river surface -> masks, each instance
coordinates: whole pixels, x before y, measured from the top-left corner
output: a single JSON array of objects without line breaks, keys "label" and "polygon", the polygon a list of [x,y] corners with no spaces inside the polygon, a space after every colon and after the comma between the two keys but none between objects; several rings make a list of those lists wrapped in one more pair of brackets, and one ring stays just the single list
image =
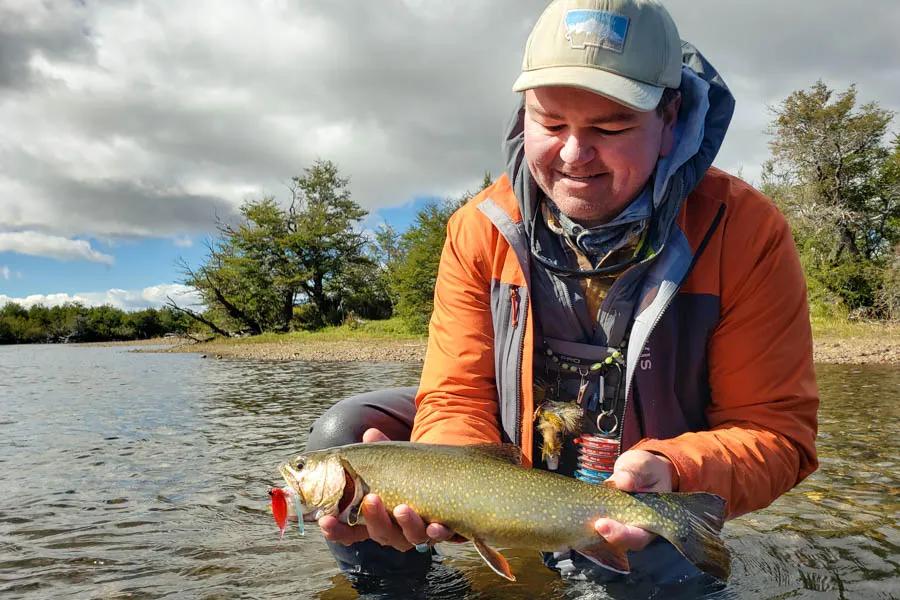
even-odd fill
[{"label": "river surface", "polygon": [[[279,363],[201,359],[198,355],[140,354],[118,347],[17,346],[0,349],[0,598],[313,598],[331,600],[357,598],[357,593],[338,571],[314,525],[304,538],[291,529],[280,542],[267,508],[266,489],[278,480],[276,465],[304,447],[309,424],[337,399],[373,388],[416,384],[419,369],[415,365]],[[713,598],[900,598],[900,468],[897,457],[900,426],[900,368],[822,366],[817,369],[823,401],[820,419],[820,470],[769,508],[727,523],[724,535],[734,558],[732,579],[726,589],[676,593],[670,590],[604,589],[586,583],[563,583],[530,552],[506,553],[520,582],[509,583],[492,574],[469,545],[453,547],[431,578],[425,597],[466,599],[706,597]]]}]

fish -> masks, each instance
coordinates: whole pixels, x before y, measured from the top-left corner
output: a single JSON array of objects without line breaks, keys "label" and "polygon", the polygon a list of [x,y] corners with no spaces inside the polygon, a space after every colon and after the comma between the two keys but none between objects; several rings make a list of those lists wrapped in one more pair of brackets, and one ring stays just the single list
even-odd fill
[{"label": "fish", "polygon": [[413,508],[425,522],[440,522],[473,543],[480,556],[495,573],[511,581],[516,581],[508,562],[495,547],[531,549],[550,552],[574,550],[600,566],[621,573],[631,572],[626,551],[605,541],[593,527],[598,518],[606,517],[644,529],[665,539],[700,570],[724,582],[730,574],[730,553],[718,534],[724,524],[725,500],[710,493],[629,493],[604,485],[593,485],[549,471],[524,468],[519,463],[519,448],[510,444],[461,446],[385,441],[376,443],[354,444],[307,452],[279,466],[283,479],[298,499],[297,514],[301,521],[313,522],[328,514],[349,525],[365,522],[360,508],[367,493],[379,495],[388,511],[403,503]]}]

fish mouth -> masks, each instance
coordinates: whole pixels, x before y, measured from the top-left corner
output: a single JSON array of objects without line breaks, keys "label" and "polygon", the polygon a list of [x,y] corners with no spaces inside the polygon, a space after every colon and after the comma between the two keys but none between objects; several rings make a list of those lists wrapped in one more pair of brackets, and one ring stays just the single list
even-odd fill
[{"label": "fish mouth", "polygon": [[323,514],[322,509],[318,508],[309,509],[305,504],[303,495],[300,488],[300,473],[293,469],[289,463],[285,463],[279,466],[279,471],[290,490],[299,501],[297,504],[297,510],[298,518],[305,522],[316,522]]},{"label": "fish mouth", "polygon": [[289,463],[284,463],[278,468],[289,489],[299,501],[298,515],[302,513],[302,520],[309,522],[314,522],[327,515],[332,515],[342,522],[352,524],[359,520],[358,512],[364,497],[368,490],[367,486],[345,468],[340,468],[344,480],[340,497],[332,507],[306,507],[306,500],[302,492],[300,482],[303,476]]}]

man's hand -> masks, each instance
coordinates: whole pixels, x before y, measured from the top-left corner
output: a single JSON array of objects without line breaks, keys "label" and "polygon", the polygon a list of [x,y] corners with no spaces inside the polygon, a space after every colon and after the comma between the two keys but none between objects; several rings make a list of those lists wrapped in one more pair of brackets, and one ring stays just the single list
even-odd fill
[{"label": "man's hand", "polygon": [[[632,492],[666,492],[673,491],[673,476],[675,469],[671,462],[665,457],[641,450],[629,450],[622,454],[616,461],[613,474],[607,481],[613,483],[620,490]],[[625,550],[636,551],[644,549],[656,536],[640,528],[624,524],[608,518],[600,518],[595,523],[595,529],[607,542]]]},{"label": "man's hand", "polygon": [[[416,512],[406,505],[399,505],[393,509],[393,521],[380,498],[374,494],[369,494],[362,500],[361,512],[366,523],[352,526],[342,523],[332,516],[323,517],[317,522],[327,540],[347,545],[367,539],[372,539],[384,546],[389,546],[401,551],[408,551],[418,544],[439,542],[448,540],[454,536],[454,532],[446,527],[437,523],[425,524]],[[387,436],[377,429],[368,429],[363,436],[363,443],[369,443],[388,440]]]}]

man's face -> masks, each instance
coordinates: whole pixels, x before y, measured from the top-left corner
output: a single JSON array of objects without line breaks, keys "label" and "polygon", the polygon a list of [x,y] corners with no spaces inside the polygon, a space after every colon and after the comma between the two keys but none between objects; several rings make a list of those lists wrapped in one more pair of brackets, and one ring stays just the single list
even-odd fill
[{"label": "man's face", "polygon": [[570,87],[547,87],[525,91],[525,110],[524,144],[526,161],[539,186],[564,214],[586,225],[595,225],[611,220],[637,196],[652,174],[659,157],[667,155],[673,148],[673,132],[680,101],[674,101],[661,117],[656,111],[638,112],[592,92]]}]

